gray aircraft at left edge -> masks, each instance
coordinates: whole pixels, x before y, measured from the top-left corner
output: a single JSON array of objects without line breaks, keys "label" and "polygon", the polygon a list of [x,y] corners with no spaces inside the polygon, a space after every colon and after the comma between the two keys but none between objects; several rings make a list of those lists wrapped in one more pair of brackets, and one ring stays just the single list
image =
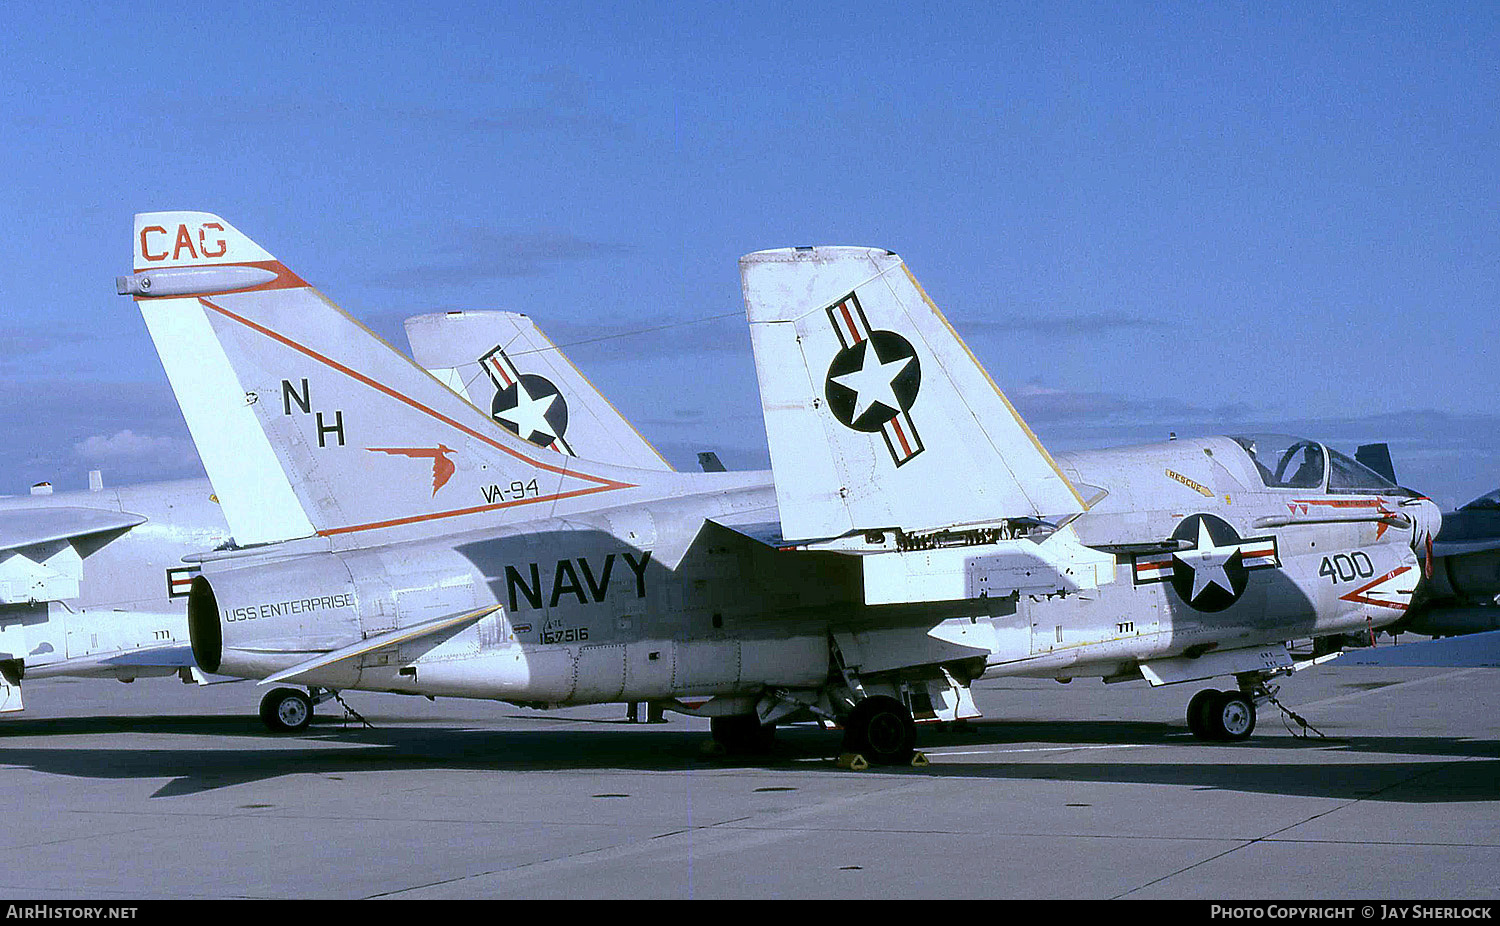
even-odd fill
[{"label": "gray aircraft at left edge", "polygon": [[[1205,740],[1245,739],[1279,678],[1322,659],[1296,659],[1286,641],[1313,637],[1331,651],[1352,634],[1373,634],[1399,621],[1424,578],[1423,555],[1442,520],[1436,504],[1316,441],[1277,435],[1237,435],[1051,456],[895,254],[875,248],[785,248],[746,255],[740,269],[772,462],[771,473],[671,473],[546,452],[540,393],[499,432],[490,418],[376,339],[260,246],[211,213],[137,214],[134,275],[118,279],[117,291],[135,297],[240,549],[206,554],[188,592],[189,633],[201,669],[276,684],[494,699],[536,707],[637,700],[711,719],[715,738],[728,749],[763,748],[777,724],[811,716],[843,727],[850,752],[882,764],[913,759],[916,719],[975,717],[970,685],[979,676],[1091,677],[1164,686],[1227,678],[1231,687],[1202,689],[1188,706],[1188,727]],[[295,688],[273,688],[267,702],[288,729],[306,724],[309,697]]]},{"label": "gray aircraft at left edge", "polygon": [[[58,493],[39,486],[31,496],[0,497],[0,713],[22,710],[22,680],[63,676],[116,678],[127,683],[141,677],[180,675],[184,682],[209,683],[192,659],[185,606],[193,577],[199,573],[195,555],[234,547],[230,529],[208,479],[192,479]],[[526,315],[494,311],[455,311],[408,318],[405,328],[415,361],[451,388],[490,413],[495,427],[516,431],[525,411],[534,410],[527,437],[553,450],[612,456],[644,468],[671,469],[653,447],[610,405]]]}]

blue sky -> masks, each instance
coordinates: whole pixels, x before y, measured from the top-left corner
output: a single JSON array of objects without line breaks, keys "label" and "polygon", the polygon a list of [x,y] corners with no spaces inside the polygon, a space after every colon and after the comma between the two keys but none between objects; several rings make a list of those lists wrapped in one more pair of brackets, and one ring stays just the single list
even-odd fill
[{"label": "blue sky", "polygon": [[654,333],[580,342],[569,353],[675,464],[713,447],[734,468],[763,467],[767,458],[735,260],[747,251],[798,244],[874,244],[899,252],[1048,446],[1059,451],[1184,435],[1270,429],[1307,433],[1350,451],[1361,441],[1390,440],[1401,480],[1453,505],[1500,485],[1500,417],[1493,346],[1500,325],[1500,8],[1492,3],[1380,4],[679,4],[58,4],[7,13],[0,34],[0,169],[11,230],[0,242],[11,275],[0,325],[0,493],[43,479],[74,489],[97,467],[111,484],[202,473],[141,321],[112,278],[129,270],[133,212],[186,208],[220,213],[345,307],[399,344],[402,316],[448,308],[502,308],[527,312],[561,344],[683,323]]}]

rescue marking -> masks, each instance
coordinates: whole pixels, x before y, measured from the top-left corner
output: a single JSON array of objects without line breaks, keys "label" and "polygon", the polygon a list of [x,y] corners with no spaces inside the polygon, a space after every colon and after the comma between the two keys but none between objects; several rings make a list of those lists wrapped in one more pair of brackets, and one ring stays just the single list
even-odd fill
[{"label": "rescue marking", "polygon": [[1170,469],[1166,469],[1165,474],[1170,478],[1194,490],[1205,497],[1213,497],[1213,492],[1197,482]]}]

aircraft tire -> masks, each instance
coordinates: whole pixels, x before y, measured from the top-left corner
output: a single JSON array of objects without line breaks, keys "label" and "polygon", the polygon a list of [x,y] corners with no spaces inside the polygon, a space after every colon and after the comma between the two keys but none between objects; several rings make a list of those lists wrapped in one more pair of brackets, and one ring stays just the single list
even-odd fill
[{"label": "aircraft tire", "polygon": [[774,742],[774,725],[762,725],[754,714],[711,717],[711,732],[713,739],[731,754],[763,754],[772,750]]},{"label": "aircraft tire", "polygon": [[277,688],[268,693],[261,701],[259,713],[262,721],[271,731],[279,733],[297,733],[307,728],[313,718],[313,705],[311,699],[302,691],[291,688]]},{"label": "aircraft tire", "polygon": [[1186,713],[1187,722],[1190,732],[1196,737],[1203,739],[1215,739],[1211,731],[1211,726],[1208,715],[1215,699],[1224,694],[1216,689],[1204,689],[1193,696],[1188,705]]},{"label": "aircraft tire", "polygon": [[844,721],[846,750],[863,754],[872,764],[895,765],[909,763],[914,755],[916,734],[915,724],[910,713],[900,701],[888,696],[876,695],[861,700]]},{"label": "aircraft tire", "polygon": [[1253,701],[1241,692],[1231,691],[1222,693],[1210,702],[1210,709],[1208,713],[1209,723],[1214,739],[1229,741],[1241,741],[1247,739],[1253,731],[1256,723],[1256,709]]}]

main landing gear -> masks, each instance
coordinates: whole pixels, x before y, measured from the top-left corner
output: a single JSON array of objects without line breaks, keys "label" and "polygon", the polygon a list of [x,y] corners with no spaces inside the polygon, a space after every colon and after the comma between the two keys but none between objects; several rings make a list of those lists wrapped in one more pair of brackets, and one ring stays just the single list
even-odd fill
[{"label": "main landing gear", "polygon": [[[844,748],[846,756],[860,756],[867,765],[905,765],[913,763],[915,756],[916,727],[911,711],[897,698],[886,695],[874,695],[860,699],[841,721],[844,732]],[[775,723],[763,724],[754,713],[710,718],[714,748],[722,755],[756,755],[771,752],[774,743]],[[834,715],[819,711],[827,719],[832,720]]]},{"label": "main landing gear", "polygon": [[897,699],[886,695],[874,695],[860,700],[843,722],[845,730],[844,744],[847,752],[861,754],[872,764],[891,765],[911,764],[915,752],[916,728],[910,711]]},{"label": "main landing gear", "polygon": [[306,693],[294,688],[276,688],[265,695],[260,704],[259,713],[261,720],[273,733],[297,733],[306,729],[312,720],[315,705],[336,697],[338,693],[314,687]]}]

